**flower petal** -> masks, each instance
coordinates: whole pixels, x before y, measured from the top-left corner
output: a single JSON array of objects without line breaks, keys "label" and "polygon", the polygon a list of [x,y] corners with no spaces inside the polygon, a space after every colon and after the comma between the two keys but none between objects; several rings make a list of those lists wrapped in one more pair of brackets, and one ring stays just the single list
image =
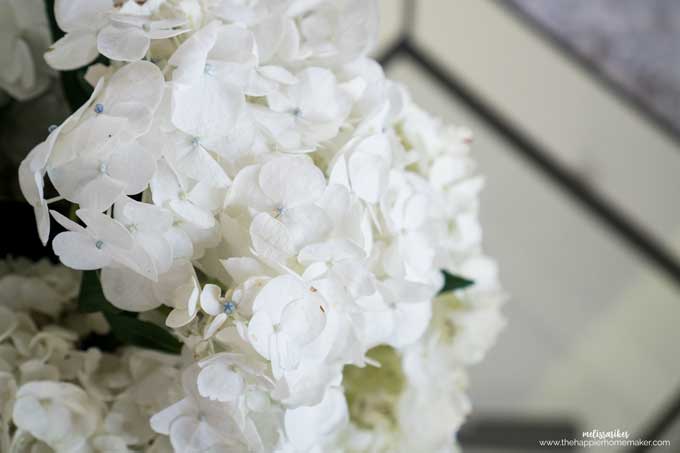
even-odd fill
[{"label": "flower petal", "polygon": [[234,401],[244,393],[246,384],[242,376],[231,368],[229,363],[224,360],[220,360],[212,363],[202,369],[198,376],[197,382],[199,393],[203,396],[210,399],[225,402]]},{"label": "flower petal", "polygon": [[186,133],[197,137],[214,138],[227,136],[235,126],[239,116],[245,107],[245,97],[242,91],[229,83],[224,82],[209,74],[202,74],[188,85],[178,84],[173,87],[172,108],[172,121],[175,126]]},{"label": "flower petal", "polygon": [[124,268],[112,267],[105,267],[101,273],[101,282],[103,293],[107,300],[119,309],[135,312],[141,312],[155,309],[162,304],[157,298],[153,291],[153,282],[135,272]]},{"label": "flower petal", "polygon": [[322,195],[326,185],[325,178],[321,171],[312,161],[305,157],[298,157],[287,156],[272,160],[263,165],[259,175],[259,183],[262,190],[271,200],[281,203],[282,207],[290,208],[315,201]]},{"label": "flower petal", "polygon": [[82,233],[72,232],[64,232],[57,235],[52,242],[53,249],[55,253],[60,259],[63,264],[74,269],[83,270],[92,270],[99,269],[108,265],[111,263],[111,257],[104,247],[98,248],[95,244],[95,240],[88,235]]},{"label": "flower petal", "polygon": [[286,228],[282,223],[265,213],[259,213],[253,220],[250,227],[250,234],[253,248],[258,255],[265,259],[281,264],[286,262],[295,252],[294,244]]},{"label": "flower petal", "polygon": [[142,30],[136,27],[130,27],[116,24],[112,24],[103,28],[99,33],[97,37],[97,47],[100,53],[112,60],[119,61],[137,61],[142,59],[146,54],[150,45],[150,40]]},{"label": "flower petal", "polygon": [[221,289],[219,286],[212,284],[206,284],[201,292],[200,299],[200,304],[203,311],[213,316],[216,316],[222,312]]},{"label": "flower petal", "polygon": [[62,71],[77,69],[90,63],[98,56],[98,52],[96,44],[96,36],[94,31],[82,30],[68,33],[52,45],[44,55],[45,60],[53,68]]}]

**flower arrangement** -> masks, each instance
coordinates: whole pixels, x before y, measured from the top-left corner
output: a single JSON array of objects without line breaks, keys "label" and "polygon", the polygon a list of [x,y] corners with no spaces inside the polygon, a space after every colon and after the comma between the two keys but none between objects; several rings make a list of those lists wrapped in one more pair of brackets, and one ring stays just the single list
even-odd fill
[{"label": "flower arrangement", "polygon": [[[79,292],[51,274],[75,275],[62,267],[29,266],[22,279],[42,279],[63,297],[47,299],[28,290],[23,306],[3,305],[8,321],[0,328],[0,345],[9,357],[4,375],[3,440],[9,451],[106,452],[447,452],[455,448],[454,435],[470,408],[466,395],[466,367],[480,360],[503,324],[499,309],[504,298],[494,262],[482,253],[477,198],[483,183],[468,152],[472,136],[465,129],[447,126],[415,105],[404,88],[386,78],[379,65],[366,56],[375,41],[378,21],[375,2],[359,0],[55,0],[55,20],[65,33],[44,55],[56,70],[88,67],[85,78],[93,87],[90,98],[28,154],[18,171],[22,192],[35,211],[40,238],[47,244],[54,219],[60,227],[51,245],[64,266],[83,272]],[[72,204],[70,216],[49,207],[64,199]],[[59,195],[46,200],[48,187]]]}]

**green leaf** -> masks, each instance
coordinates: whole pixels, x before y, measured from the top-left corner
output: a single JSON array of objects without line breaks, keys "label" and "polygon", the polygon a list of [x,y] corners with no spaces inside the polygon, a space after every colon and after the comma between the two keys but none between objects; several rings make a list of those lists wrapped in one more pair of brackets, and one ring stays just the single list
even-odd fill
[{"label": "green leaf", "polygon": [[81,312],[88,313],[94,313],[99,312],[116,314],[122,312],[107,301],[104,295],[99,278],[96,271],[83,271],[80,292],[78,299],[78,307]]},{"label": "green leaf", "polygon": [[182,345],[171,333],[157,325],[149,322],[143,321],[125,314],[117,314],[107,313],[105,315],[111,327],[112,332],[117,339],[123,343],[161,351],[174,354],[180,354]]},{"label": "green leaf", "polygon": [[466,288],[474,284],[474,281],[472,281],[460,276],[452,274],[444,270],[442,270],[445,280],[444,285],[439,294]]}]

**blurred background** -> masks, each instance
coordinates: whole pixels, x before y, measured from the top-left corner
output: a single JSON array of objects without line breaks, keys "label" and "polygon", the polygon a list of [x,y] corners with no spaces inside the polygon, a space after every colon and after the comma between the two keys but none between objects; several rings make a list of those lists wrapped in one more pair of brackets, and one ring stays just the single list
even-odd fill
[{"label": "blurred background", "polygon": [[[537,440],[581,439],[582,431],[628,430],[632,438],[668,439],[676,446],[654,449],[607,449],[602,451],[680,451],[680,203],[680,1],[664,0],[381,0],[382,32],[375,56],[384,63],[389,76],[406,84],[418,102],[447,121],[466,126],[475,132],[475,154],[487,182],[482,198],[482,217],[487,252],[500,262],[503,283],[512,297],[504,310],[509,325],[484,362],[471,371],[471,393],[475,411],[459,436],[467,452],[541,452]],[[50,124],[59,124],[69,111],[58,82],[50,90],[29,102],[17,102],[0,94],[0,198],[4,201],[20,198],[15,176],[18,163],[33,146],[43,140]],[[25,220],[7,219],[4,226],[10,230],[35,231],[30,214]]]},{"label": "blurred background", "polygon": [[[474,151],[488,182],[482,196],[482,218],[487,252],[500,261],[502,281],[512,297],[504,310],[509,325],[483,363],[471,371],[473,414],[460,437],[468,452],[539,451],[537,439],[580,439],[583,431],[627,430],[632,438],[669,439],[675,446],[637,451],[680,451],[680,394],[680,202],[680,2],[663,0],[426,0],[406,1],[382,0],[382,43],[376,55],[386,63],[389,76],[406,84],[418,102],[450,122],[467,126],[476,133]],[[600,451],[633,451],[611,448]]]}]

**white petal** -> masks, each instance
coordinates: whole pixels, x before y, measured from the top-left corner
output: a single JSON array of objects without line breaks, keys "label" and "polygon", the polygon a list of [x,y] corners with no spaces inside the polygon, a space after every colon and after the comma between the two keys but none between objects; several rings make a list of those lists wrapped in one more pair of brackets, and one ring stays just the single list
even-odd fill
[{"label": "white petal", "polygon": [[94,211],[105,211],[123,196],[126,191],[126,187],[124,183],[107,175],[97,175],[96,177],[80,186],[75,193],[70,199],[79,204],[82,208]]},{"label": "white petal", "polygon": [[280,379],[286,371],[294,370],[299,365],[301,358],[301,350],[297,343],[289,339],[286,334],[280,333],[274,333],[270,338],[270,344],[269,348],[273,374],[276,379]]},{"label": "white petal", "polygon": [[61,29],[68,32],[78,29],[84,28],[97,29],[105,13],[112,9],[112,5],[111,0],[91,0],[79,2],[71,0],[55,0],[54,5],[54,10],[56,21]]},{"label": "white petal", "polygon": [[75,214],[85,222],[89,229],[96,238],[121,249],[128,250],[132,248],[134,243],[133,239],[129,232],[121,223],[102,213],[85,209],[79,209]]},{"label": "white petal", "polygon": [[152,110],[156,109],[161,101],[165,87],[164,78],[158,66],[147,61],[139,61],[124,66],[113,74],[107,85],[104,93],[101,99],[104,103],[112,104],[135,101],[148,107]]},{"label": "white petal", "polygon": [[97,46],[100,53],[112,60],[119,61],[134,61],[141,60],[146,54],[150,45],[150,40],[142,30],[138,28],[112,24],[105,27],[100,31],[97,37]]},{"label": "white petal", "polygon": [[217,187],[225,187],[229,184],[230,180],[224,170],[211,154],[202,147],[200,144],[190,145],[190,149],[182,155],[172,153],[179,148],[173,147],[165,152],[165,156],[171,163],[181,174],[197,180],[207,182]]},{"label": "white petal", "polygon": [[86,233],[86,229],[82,226],[66,217],[57,211],[51,210],[50,213],[59,224],[67,230],[77,232]]},{"label": "white petal", "polygon": [[42,170],[51,151],[51,147],[47,140],[35,146],[21,163],[19,169],[19,182],[22,193],[24,197],[30,204],[34,206],[40,203],[43,198],[43,193],[44,183],[43,178],[44,170]]},{"label": "white petal", "polygon": [[[321,441],[323,437],[339,429],[347,422],[348,416],[346,401],[342,391],[336,388],[330,388],[326,393],[322,402],[315,406],[304,406],[294,409],[287,410],[284,418],[286,434],[294,445],[304,452]],[[315,429],[309,429],[311,425]]]},{"label": "white petal", "polygon": [[268,211],[274,209],[275,205],[261,189],[259,182],[260,167],[256,165],[253,165],[242,168],[234,179],[229,191],[229,195],[228,204],[241,206],[259,211]]},{"label": "white petal", "polygon": [[155,64],[145,61],[137,61],[124,66],[112,75],[102,96],[98,100],[104,107],[105,113],[126,118],[126,132],[138,136],[148,131],[151,125],[152,115],[160,104],[165,87],[165,82],[161,71]]},{"label": "white petal", "polygon": [[265,194],[274,201],[281,203],[282,207],[290,208],[315,201],[320,198],[326,185],[324,176],[320,169],[313,164],[307,157],[291,157],[287,156],[269,161],[262,167],[259,177],[259,184]]},{"label": "white petal", "polygon": [[372,203],[378,202],[387,185],[389,176],[389,165],[385,160],[378,156],[366,153],[353,153],[349,160],[349,172],[352,189],[360,198],[367,202]]},{"label": "white petal", "polygon": [[171,424],[170,437],[174,451],[179,452],[211,452],[215,451],[221,453],[224,446],[224,438],[229,436],[230,433],[221,433],[212,428],[210,424],[193,417],[181,417]]},{"label": "white petal", "polygon": [[262,76],[279,83],[288,85],[296,83],[298,80],[294,75],[284,68],[280,66],[259,66],[258,71]]},{"label": "white petal", "polygon": [[280,15],[274,14],[266,18],[261,23],[255,24],[252,28],[257,44],[258,53],[259,57],[262,62],[268,61],[274,56],[278,49],[283,38],[284,34],[285,18]]},{"label": "white petal", "polygon": [[262,311],[254,314],[248,324],[248,337],[250,342],[256,351],[265,358],[270,358],[270,338],[273,334],[274,331],[272,321],[269,317],[266,312]]},{"label": "white petal", "polygon": [[279,323],[281,315],[286,305],[292,301],[304,297],[307,290],[305,286],[299,279],[289,275],[282,275],[271,280],[261,289],[256,298],[253,305],[253,310],[257,312],[263,310],[267,312],[272,322]]},{"label": "white petal", "polygon": [[298,345],[302,346],[307,344],[319,336],[323,330],[326,322],[326,318],[323,310],[315,298],[304,298],[292,302],[285,307],[281,316],[281,333],[284,333]]},{"label": "white petal", "polygon": [[124,224],[134,224],[137,231],[140,231],[152,233],[166,230],[172,226],[173,219],[172,215],[169,211],[149,203],[145,203],[139,202],[127,197],[126,197],[118,203],[117,203],[114,210],[116,219],[120,220]]},{"label": "white petal", "polygon": [[132,248],[127,250],[118,248],[112,248],[109,253],[111,254],[113,261],[134,271],[142,276],[155,282],[158,278],[159,271],[154,261],[147,251],[143,247],[136,243],[135,243]]},{"label": "white petal", "polygon": [[173,86],[172,111],[172,121],[175,126],[186,133],[198,137],[213,138],[227,136],[234,127],[245,105],[245,97],[241,90],[208,74],[202,74],[189,85],[177,85]]},{"label": "white petal", "polygon": [[49,209],[47,203],[44,202],[39,205],[34,207],[34,211],[36,219],[39,237],[44,246],[46,245],[49,239],[50,227],[50,218]]},{"label": "white petal", "polygon": [[259,213],[253,220],[250,227],[250,234],[253,247],[256,253],[263,258],[278,263],[285,263],[289,257],[295,253],[294,244],[286,228],[282,223],[265,213]]},{"label": "white petal", "polygon": [[124,183],[125,193],[129,195],[138,193],[143,191],[147,186],[156,169],[155,161],[152,155],[138,143],[134,142],[126,145],[121,145],[111,157],[108,164],[108,173],[111,177]]},{"label": "white petal", "polygon": [[123,268],[105,267],[101,273],[101,283],[104,295],[108,301],[118,308],[129,311],[140,312],[151,310],[156,308],[161,305],[161,301],[156,298],[152,288],[153,282],[135,272]]},{"label": "white petal", "polygon": [[254,53],[255,43],[252,33],[247,29],[237,25],[227,25],[220,28],[218,34],[215,45],[210,51],[208,58],[212,60],[222,61],[241,64],[255,64],[255,57]]},{"label": "white petal", "polygon": [[330,220],[322,209],[314,205],[307,205],[285,210],[278,219],[286,226],[291,239],[297,249],[304,245],[322,240],[332,227]]},{"label": "white petal", "polygon": [[179,328],[188,324],[193,320],[194,316],[191,316],[186,310],[182,309],[175,308],[170,312],[165,321],[167,326],[171,328]]},{"label": "white petal", "polygon": [[95,240],[89,236],[82,233],[70,232],[64,232],[57,235],[54,239],[52,245],[55,253],[60,259],[62,263],[69,267],[80,270],[95,270],[106,266],[111,263],[111,257],[107,252],[105,247],[97,248],[95,244]]},{"label": "white petal", "polygon": [[81,30],[68,33],[52,45],[45,54],[44,58],[51,67],[60,71],[76,69],[92,62],[98,56],[98,52],[96,44],[96,36],[94,31]]},{"label": "white petal", "polygon": [[77,203],[76,199],[85,184],[100,176],[99,169],[99,163],[96,159],[76,158],[62,165],[52,168],[49,173],[50,179],[59,193],[68,200]]},{"label": "white petal", "polygon": [[138,232],[135,237],[141,247],[151,259],[158,273],[161,274],[169,270],[172,264],[173,258],[173,251],[171,246],[164,236],[160,235],[156,232]]},{"label": "white petal", "polygon": [[189,399],[183,399],[172,405],[153,415],[150,420],[151,429],[160,434],[168,435],[169,434],[171,423],[181,416],[196,411],[192,403]]},{"label": "white petal", "polygon": [[[160,275],[158,283],[154,285],[154,292],[157,298],[164,304],[170,306],[175,306],[176,288],[184,287],[191,284],[195,275],[193,265],[187,260],[175,260],[171,268],[166,272]],[[185,297],[189,297],[190,290]]]},{"label": "white petal", "polygon": [[196,225],[201,228],[210,228],[215,225],[215,218],[210,212],[195,206],[192,202],[177,200],[172,200],[170,203],[170,207],[172,211],[185,221]]},{"label": "white petal", "polygon": [[221,261],[225,269],[236,283],[242,283],[251,277],[262,276],[268,276],[270,272],[262,263],[255,259],[250,257],[233,257]]},{"label": "white petal", "polygon": [[228,317],[225,313],[221,313],[215,317],[205,329],[203,338],[208,339],[212,337],[222,326],[226,321]]},{"label": "white petal", "polygon": [[218,31],[221,25],[218,21],[213,21],[202,28],[195,33],[180,46],[174,53],[169,61],[169,65],[173,66],[177,68],[173,74],[173,81],[181,83],[192,83],[194,79],[204,72],[204,68],[208,53],[215,43]]},{"label": "white petal", "polygon": [[246,384],[242,376],[230,368],[229,364],[224,361],[215,361],[201,370],[199,374],[197,382],[199,393],[203,396],[213,400],[224,402],[234,401],[244,393]]},{"label": "white petal", "polygon": [[428,301],[423,303],[399,304],[394,313],[395,317],[395,332],[387,342],[395,347],[401,348],[417,341],[424,333],[430,321],[431,315],[431,305]]},{"label": "white petal", "polygon": [[222,312],[221,289],[219,286],[212,284],[206,284],[201,292],[200,299],[200,304],[203,311],[213,316],[216,316]]},{"label": "white petal", "polygon": [[213,211],[222,207],[224,200],[224,190],[215,187],[207,181],[199,181],[191,190],[188,195],[188,199],[193,203],[205,209]]},{"label": "white petal", "polygon": [[408,304],[416,304],[427,301],[433,297],[435,292],[430,286],[420,283],[397,279],[390,279],[381,285],[381,292],[386,295],[386,299]]}]

